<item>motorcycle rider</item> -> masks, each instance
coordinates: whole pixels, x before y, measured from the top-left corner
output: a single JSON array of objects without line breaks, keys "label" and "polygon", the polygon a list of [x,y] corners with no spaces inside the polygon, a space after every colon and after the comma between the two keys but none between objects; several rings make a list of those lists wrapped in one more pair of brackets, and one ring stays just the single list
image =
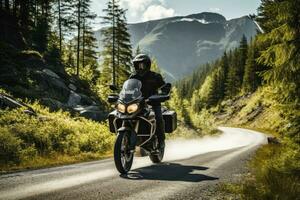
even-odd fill
[{"label": "motorcycle rider", "polygon": [[[158,94],[158,90],[163,86],[165,85],[165,82],[162,76],[158,73],[151,71],[151,59],[145,54],[138,54],[133,60],[134,73],[130,76],[130,79],[137,79],[141,81],[142,82],[142,86],[141,91],[143,95],[144,98],[147,98],[153,95]],[[160,103],[155,103],[157,104],[152,105],[153,110],[155,114],[156,122],[156,132],[155,134],[157,135],[159,144],[159,148],[164,148],[165,144],[165,131],[164,122],[162,114],[161,105]],[[167,93],[170,88],[165,88],[163,92]]]}]

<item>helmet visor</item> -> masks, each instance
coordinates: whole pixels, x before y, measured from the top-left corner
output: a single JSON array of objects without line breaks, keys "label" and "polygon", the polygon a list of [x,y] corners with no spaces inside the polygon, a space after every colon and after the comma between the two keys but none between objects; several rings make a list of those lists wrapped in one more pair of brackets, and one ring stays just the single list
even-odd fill
[{"label": "helmet visor", "polygon": [[134,69],[137,74],[143,74],[147,71],[147,67],[145,63],[143,62],[135,62],[133,63],[134,65]]}]

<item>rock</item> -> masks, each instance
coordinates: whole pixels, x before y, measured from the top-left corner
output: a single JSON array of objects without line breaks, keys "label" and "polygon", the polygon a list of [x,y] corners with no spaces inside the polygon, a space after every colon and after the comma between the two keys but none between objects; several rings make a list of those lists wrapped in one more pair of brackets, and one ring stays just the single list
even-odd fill
[{"label": "rock", "polygon": [[69,90],[63,81],[59,79],[48,79],[48,83],[50,83],[50,86],[54,86],[56,88],[60,90],[67,91],[69,92]]},{"label": "rock", "polygon": [[68,80],[72,83],[75,84],[76,83],[76,79],[73,77],[72,77]]},{"label": "rock", "polygon": [[267,138],[268,144],[280,144],[280,142],[278,138],[270,136],[270,137]]},{"label": "rock", "polygon": [[22,82],[20,80],[20,74],[14,67],[10,66],[5,66],[5,64],[1,70],[0,68],[0,83],[8,84],[11,85],[15,85],[19,83],[22,84]]},{"label": "rock", "polygon": [[99,106],[89,106],[85,107],[83,106],[79,106],[73,109],[81,114],[80,115],[80,116],[96,121],[102,121],[107,118],[107,113],[103,112]]},{"label": "rock", "polygon": [[247,121],[252,121],[259,115],[263,112],[264,108],[263,106],[259,106],[249,114],[248,115],[246,118]]},{"label": "rock", "polygon": [[50,72],[50,74],[48,70],[45,71],[47,72],[37,70],[32,73],[32,78],[38,82],[38,87],[39,85],[40,90],[44,91],[45,94],[47,98],[52,98],[60,100],[62,102],[66,102],[68,99],[70,94],[70,90],[66,85],[63,80],[64,79],[58,78],[54,78],[55,75]]},{"label": "rock", "polygon": [[79,94],[81,97],[81,105],[93,105],[94,104],[95,106],[95,102],[89,97],[88,96],[81,93]]},{"label": "rock", "polygon": [[102,121],[106,119],[107,118],[107,114],[101,111],[100,111],[85,110],[81,112],[80,115],[88,119],[90,119],[96,121]]},{"label": "rock", "polygon": [[76,105],[80,104],[81,100],[81,96],[73,91],[71,91],[67,104],[67,105],[71,107],[75,107]]},{"label": "rock", "polygon": [[61,77],[59,78],[66,79],[64,80],[68,79],[68,77],[65,71],[65,70],[64,66],[60,63],[52,64],[47,63],[47,66],[46,64],[45,68],[50,70],[57,74],[59,76]]},{"label": "rock", "polygon": [[52,78],[60,79],[60,78],[57,74],[52,71],[48,69],[43,69],[42,71],[49,76],[54,77]]},{"label": "rock", "polygon": [[19,56],[22,63],[22,66],[25,66],[27,68],[44,68],[46,66],[46,62],[45,61],[39,52],[33,51],[22,51]]},{"label": "rock", "polygon": [[65,109],[67,107],[64,104],[57,100],[49,98],[42,98],[41,101],[42,104],[49,107],[51,111],[53,111],[61,109]]},{"label": "rock", "polygon": [[77,89],[77,87],[73,84],[72,83],[68,85],[68,88],[74,91],[78,90]]}]

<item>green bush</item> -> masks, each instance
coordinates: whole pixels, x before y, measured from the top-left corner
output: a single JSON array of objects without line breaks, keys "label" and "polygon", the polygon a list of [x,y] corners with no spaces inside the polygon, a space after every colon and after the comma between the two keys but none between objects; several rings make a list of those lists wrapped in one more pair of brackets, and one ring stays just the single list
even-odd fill
[{"label": "green bush", "polygon": [[7,128],[2,128],[1,126],[0,137],[0,165],[15,164],[16,164],[20,163],[21,147],[21,140],[18,138],[12,135]]},{"label": "green bush", "polygon": [[38,117],[25,114],[22,109],[8,110],[0,110],[0,166],[22,166],[25,162],[28,167],[34,167],[34,160],[39,160],[42,158],[49,159],[55,155],[67,156],[80,159],[84,159],[88,157],[98,158],[111,152],[114,139],[114,136],[109,131],[106,123],[99,123],[82,118],[72,118],[69,113],[63,112],[61,111],[52,113],[47,109],[36,103],[31,106],[40,114]]}]

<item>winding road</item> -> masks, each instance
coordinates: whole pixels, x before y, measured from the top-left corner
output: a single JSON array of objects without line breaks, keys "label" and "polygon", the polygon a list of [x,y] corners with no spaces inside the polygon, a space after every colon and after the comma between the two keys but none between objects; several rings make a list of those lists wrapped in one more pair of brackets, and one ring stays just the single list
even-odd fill
[{"label": "winding road", "polygon": [[244,129],[221,127],[219,128],[224,133],[219,136],[213,137],[207,137],[195,140],[173,140],[167,142],[164,162],[160,164],[152,164],[149,158],[136,157],[133,166],[132,171],[126,176],[120,176],[116,170],[112,159],[98,161],[44,169],[7,174],[0,176],[0,199],[6,200],[13,199],[101,199],[109,200],[114,199],[209,199],[215,195],[213,188],[221,182],[227,182],[239,176],[244,172],[246,162],[250,156],[258,147],[266,142],[266,136],[258,132]]}]

